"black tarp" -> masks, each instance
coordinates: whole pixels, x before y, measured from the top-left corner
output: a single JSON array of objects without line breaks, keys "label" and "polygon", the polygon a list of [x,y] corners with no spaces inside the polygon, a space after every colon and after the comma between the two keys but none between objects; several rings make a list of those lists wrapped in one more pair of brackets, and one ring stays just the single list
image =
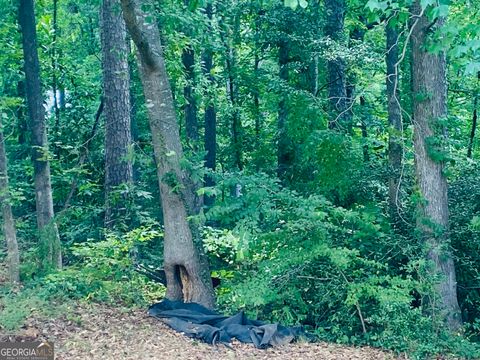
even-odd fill
[{"label": "black tarp", "polygon": [[149,315],[160,319],[176,331],[181,332],[190,337],[201,340],[210,344],[223,343],[229,343],[231,339],[235,338],[244,343],[253,343],[256,348],[265,348],[269,346],[288,344],[304,334],[302,327],[287,327],[277,324],[271,324],[256,320],[249,320],[242,311],[232,316],[225,316],[208,309],[197,303],[185,303],[178,301],[171,301],[166,299],[151,306],[148,311]]}]

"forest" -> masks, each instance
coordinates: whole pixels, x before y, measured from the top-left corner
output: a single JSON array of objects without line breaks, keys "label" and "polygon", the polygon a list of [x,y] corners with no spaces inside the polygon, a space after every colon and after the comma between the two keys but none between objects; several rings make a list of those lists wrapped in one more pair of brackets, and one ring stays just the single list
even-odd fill
[{"label": "forest", "polygon": [[[480,358],[480,140],[477,132],[480,91],[480,0],[0,0],[0,203],[2,224],[0,255],[0,338],[35,328],[31,325],[62,318],[80,326],[83,318],[76,309],[93,313],[101,310],[142,311],[159,299],[193,302],[229,315],[241,310],[251,318],[291,326],[303,326],[312,341],[352,347],[370,346],[397,357],[416,359]],[[312,358],[326,358],[315,352]]]}]

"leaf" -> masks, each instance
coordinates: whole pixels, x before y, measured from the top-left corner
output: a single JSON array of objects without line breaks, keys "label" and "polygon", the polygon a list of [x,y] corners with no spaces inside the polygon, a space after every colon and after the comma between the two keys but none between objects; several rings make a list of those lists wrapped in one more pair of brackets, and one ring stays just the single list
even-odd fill
[{"label": "leaf", "polygon": [[449,12],[449,6],[447,5],[440,5],[433,9],[433,17],[434,19],[438,18],[442,18],[447,16]]},{"label": "leaf", "polygon": [[306,7],[307,9],[308,3],[306,0],[299,0],[298,2],[300,6],[301,7],[305,9]]},{"label": "leaf", "polygon": [[287,7],[289,7],[294,10],[297,8],[298,4],[298,0],[284,0],[284,5]]},{"label": "leaf", "polygon": [[470,75],[478,73],[480,70],[480,62],[471,62],[466,66],[465,73],[466,75]]},{"label": "leaf", "polygon": [[422,9],[426,9],[427,7],[431,5],[435,5],[436,1],[437,0],[421,0],[420,3]]},{"label": "leaf", "polygon": [[379,10],[383,12],[384,11],[387,9],[388,5],[386,2],[382,2],[377,0],[369,0],[365,6],[371,10],[372,11]]}]

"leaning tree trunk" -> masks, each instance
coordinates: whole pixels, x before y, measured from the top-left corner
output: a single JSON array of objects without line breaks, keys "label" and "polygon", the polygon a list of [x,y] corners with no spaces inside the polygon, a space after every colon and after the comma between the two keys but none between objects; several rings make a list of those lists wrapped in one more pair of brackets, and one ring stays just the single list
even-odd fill
[{"label": "leaning tree trunk", "polygon": [[6,240],[7,250],[7,259],[9,280],[13,283],[20,281],[19,272],[19,253],[16,235],[15,221],[14,220],[10,203],[10,198],[8,182],[7,166],[7,162],[4,137],[3,136],[3,131],[1,121],[0,117],[0,203],[1,213],[3,220],[3,233]]},{"label": "leaning tree trunk", "polygon": [[436,286],[436,293],[429,302],[434,314],[438,313],[450,329],[457,329],[461,323],[461,316],[457,298],[457,289],[455,269],[448,233],[448,206],[447,183],[444,173],[444,149],[443,144],[445,136],[443,126],[447,113],[446,57],[444,52],[430,53],[426,50],[427,33],[443,26],[445,19],[440,17],[433,26],[431,22],[421,9],[419,0],[413,6],[413,14],[419,14],[413,26],[412,35],[412,60],[414,100],[414,137],[415,159],[417,179],[421,196],[420,211],[417,222],[423,241],[427,249],[427,258],[432,262],[432,274],[439,276]]},{"label": "leaning tree trunk", "polygon": [[110,228],[116,223],[120,222],[125,214],[127,206],[127,195],[118,196],[118,186],[131,184],[133,175],[132,164],[129,155],[131,144],[130,98],[129,85],[130,78],[129,73],[125,23],[122,17],[119,0],[103,0],[101,11],[101,29],[103,80],[103,86],[105,107],[104,111],[105,115],[105,203],[106,207],[105,216],[105,225]]},{"label": "leaning tree trunk", "polygon": [[[352,118],[351,113],[348,109],[349,105],[349,101],[347,97],[346,82],[346,66],[345,61],[340,54],[334,58],[327,61],[327,71],[328,93],[331,116],[329,123],[329,128],[341,131],[350,134],[352,131]],[[344,23],[346,7],[345,0],[325,0],[326,19],[325,34],[338,46],[346,46],[346,37],[344,29]]]},{"label": "leaning tree trunk", "polygon": [[402,129],[402,121],[400,100],[398,91],[399,87],[398,62],[398,31],[396,26],[389,23],[386,27],[386,66],[387,70],[386,79],[386,84],[388,103],[389,144],[388,150],[389,174],[388,192],[389,196],[389,211],[391,219],[394,223],[398,223],[399,198],[400,188],[400,179],[403,153],[401,137]]},{"label": "leaning tree trunk", "polygon": [[[172,94],[166,71],[158,28],[148,18],[134,0],[121,0],[124,18],[129,32],[137,47],[143,86],[150,123],[164,218],[164,267],[167,280],[167,295],[169,299],[197,302],[210,308],[214,306],[214,294],[207,260],[203,250],[198,230],[194,224],[189,222],[188,217],[196,214],[193,184],[179,165],[183,154]],[[143,1],[142,8],[152,6],[152,1]]]},{"label": "leaning tree trunk", "polygon": [[51,183],[46,122],[42,94],[40,75],[40,67],[37,49],[37,42],[34,7],[33,0],[21,0],[19,7],[19,21],[22,33],[24,61],[24,67],[26,79],[26,93],[31,132],[32,158],[34,169],[34,177],[36,201],[37,223],[40,240],[40,260],[43,268],[60,268],[62,264],[61,247],[57,226],[54,220],[54,214]]}]

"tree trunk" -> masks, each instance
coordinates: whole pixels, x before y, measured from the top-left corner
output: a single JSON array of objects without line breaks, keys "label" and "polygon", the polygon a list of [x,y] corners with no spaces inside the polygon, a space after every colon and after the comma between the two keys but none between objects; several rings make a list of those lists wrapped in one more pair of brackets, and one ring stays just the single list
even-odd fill
[{"label": "tree trunk", "polygon": [[287,97],[288,96],[283,86],[286,86],[289,78],[288,65],[289,52],[287,40],[282,40],[279,44],[279,65],[280,71],[279,75],[282,85],[280,91],[280,100],[278,105],[277,140],[277,175],[281,180],[285,182],[291,169],[293,162],[293,158],[291,148],[291,143],[288,134],[288,126],[287,122],[288,120]]},{"label": "tree trunk", "polygon": [[182,61],[185,71],[186,84],[184,88],[184,94],[185,102],[184,111],[187,143],[192,149],[197,150],[198,146],[199,132],[198,126],[197,109],[196,99],[195,98],[193,88],[195,79],[194,78],[194,59],[195,61],[194,51],[190,45],[183,50],[182,57]]},{"label": "tree trunk", "polygon": [[104,112],[105,118],[105,225],[111,228],[115,223],[119,223],[125,215],[127,206],[127,195],[118,196],[118,186],[131,184],[133,175],[132,163],[128,156],[131,148],[130,97],[129,85],[130,77],[129,73],[125,23],[121,16],[120,0],[103,0],[101,11],[101,34],[102,50],[103,86],[105,106]]},{"label": "tree trunk", "polygon": [[457,329],[461,323],[461,316],[457,298],[457,287],[454,263],[449,241],[448,228],[448,205],[447,182],[443,172],[444,168],[444,149],[442,145],[445,137],[444,130],[442,123],[447,115],[446,57],[444,52],[430,53],[425,50],[428,32],[443,26],[445,19],[440,17],[432,27],[428,18],[421,9],[419,0],[413,6],[413,14],[418,14],[412,30],[412,46],[414,105],[414,139],[416,174],[422,200],[419,206],[420,213],[417,219],[417,225],[427,249],[427,257],[432,263],[432,274],[440,276],[436,286],[436,293],[429,302],[433,314],[440,316],[451,330]]},{"label": "tree trunk", "polygon": [[472,158],[473,147],[475,136],[478,118],[478,109],[477,111],[478,105],[478,95],[476,95],[474,99],[473,108],[472,125],[470,135],[468,148],[467,152],[467,156],[468,158]]},{"label": "tree trunk", "polygon": [[[52,40],[51,55],[52,77],[52,82],[53,102],[55,118],[54,136],[57,140],[59,138],[60,126],[60,109],[58,96],[57,92],[58,88],[57,73],[57,56],[56,47],[58,27],[57,17],[58,11],[58,0],[53,0],[53,13]],[[57,159],[58,158],[60,149],[59,147],[55,145],[54,148]]]},{"label": "tree trunk", "polygon": [[[236,72],[237,53],[235,47],[238,43],[239,39],[240,23],[240,14],[234,15],[234,19],[232,39],[224,38],[222,33],[222,39],[224,43],[226,51],[226,62],[227,84],[227,92],[232,110],[231,119],[232,117],[232,138],[234,158],[234,164],[238,170],[242,171],[244,167],[243,158],[243,129],[240,114],[238,107],[238,86],[235,72]],[[229,31],[227,27],[226,32]]]},{"label": "tree trunk", "polygon": [[254,113],[255,121],[255,145],[257,149],[259,149],[260,143],[260,137],[262,122],[262,116],[260,110],[260,84],[259,86],[260,78],[259,66],[260,64],[260,56],[262,49],[259,41],[261,29],[261,15],[264,10],[260,7],[257,11],[255,15],[254,26],[254,75],[258,83],[252,84],[253,98]]},{"label": "tree trunk", "polygon": [[57,226],[54,220],[54,214],[51,183],[50,170],[45,112],[43,104],[40,76],[40,67],[37,49],[37,41],[33,0],[21,0],[19,7],[19,22],[21,26],[22,34],[24,61],[24,67],[26,79],[26,93],[31,132],[32,158],[34,169],[34,177],[36,201],[37,223],[40,240],[40,260],[43,268],[60,268],[62,264],[61,247]]},{"label": "tree trunk", "polygon": [[[18,120],[18,142],[22,145],[27,143],[28,131],[28,124],[27,117],[25,113],[25,109],[23,105],[19,105],[16,110],[16,117]],[[17,97],[24,99],[25,97],[25,83],[23,79],[20,79],[17,84]]]},{"label": "tree trunk", "polygon": [[[196,225],[189,222],[188,217],[196,214],[196,202],[192,183],[180,166],[180,161],[183,157],[183,152],[172,94],[166,71],[158,28],[148,18],[134,0],[121,0],[124,18],[129,32],[138,49],[141,75],[152,135],[164,220],[164,267],[167,280],[167,298],[174,300],[183,300],[187,302],[197,302],[212,309],[215,302],[208,264]],[[142,1],[142,8],[153,7],[151,1]]]},{"label": "tree trunk", "polygon": [[[216,112],[213,101],[213,98],[208,98],[204,118],[205,125],[204,140],[204,144],[206,153],[205,158],[205,166],[214,172],[216,168]],[[212,50],[209,46],[204,52],[203,56],[204,68],[205,73],[211,86],[215,87],[215,80],[211,72],[213,68],[213,54]],[[206,6],[205,11],[209,21],[212,21],[213,13],[212,4],[208,3]],[[205,178],[205,186],[208,187],[214,186],[215,183],[212,177],[207,175]],[[204,202],[205,206],[211,206],[214,200],[214,196],[204,196]]]},{"label": "tree trunk", "polygon": [[364,141],[364,145],[362,146],[363,154],[363,161],[367,164],[370,160],[369,148],[368,143],[368,126],[370,122],[370,110],[367,104],[366,100],[364,96],[360,96],[360,104],[362,108],[362,114],[361,125],[360,125],[362,136],[362,140]]},{"label": "tree trunk", "polygon": [[[260,144],[261,121],[260,105],[260,101],[259,97],[260,89],[257,83],[253,92],[254,101],[253,104],[254,108],[255,126],[255,138],[257,149]],[[258,79],[259,77],[259,65],[260,61],[258,53],[258,48],[255,49],[254,66],[254,70],[255,78]]]},{"label": "tree trunk", "polygon": [[0,204],[3,221],[3,233],[6,239],[8,272],[10,282],[14,283],[20,281],[19,272],[19,253],[16,235],[15,221],[14,220],[10,203],[10,198],[8,182],[7,164],[7,160],[5,147],[5,143],[3,135],[3,130],[0,117]]},{"label": "tree trunk", "polygon": [[389,211],[392,222],[397,223],[399,218],[398,213],[399,208],[400,180],[403,152],[401,136],[402,136],[402,124],[401,107],[398,89],[399,89],[398,62],[398,40],[399,34],[396,25],[387,24],[386,29],[386,66],[387,70],[386,79],[386,84],[388,103],[389,144],[388,148],[389,176],[388,188],[389,200]]},{"label": "tree trunk", "polygon": [[[352,133],[352,118],[351,113],[348,109],[349,102],[347,98],[346,81],[346,66],[345,61],[340,55],[335,58],[327,61],[327,70],[328,92],[331,116],[329,123],[329,128],[341,131],[350,134]],[[326,19],[325,34],[338,45],[342,46],[346,44],[346,37],[344,31],[344,22],[346,7],[345,0],[325,0]]]},{"label": "tree trunk", "polygon": [[[470,135],[468,147],[467,152],[467,156],[468,158],[472,158],[473,147],[478,119],[478,101],[479,95],[477,91],[474,96],[473,107],[472,125]],[[480,72],[478,72],[477,75],[478,80],[480,80]]]}]

